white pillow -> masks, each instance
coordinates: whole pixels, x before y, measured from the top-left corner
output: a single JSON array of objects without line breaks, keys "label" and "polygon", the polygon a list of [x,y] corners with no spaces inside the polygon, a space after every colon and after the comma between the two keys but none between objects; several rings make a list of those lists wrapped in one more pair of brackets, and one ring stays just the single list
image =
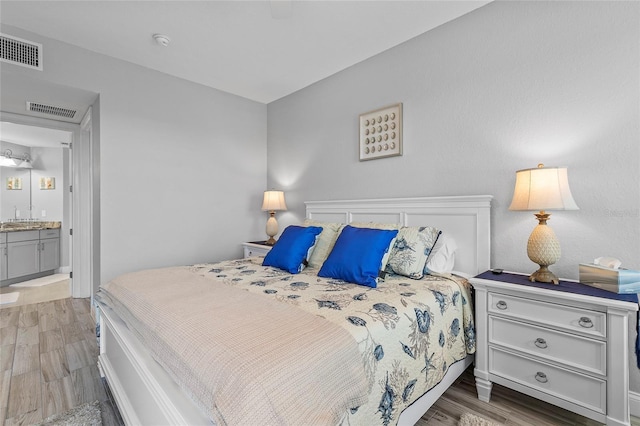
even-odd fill
[{"label": "white pillow", "polygon": [[309,219],[305,219],[303,226],[318,226],[324,229],[318,237],[315,247],[308,260],[308,266],[312,268],[317,268],[319,269],[327,258],[333,247],[341,230],[344,225],[339,223],[334,223],[322,222]]},{"label": "white pillow", "polygon": [[457,245],[454,239],[449,235],[443,232],[439,237],[425,264],[425,274],[448,274],[452,272],[455,264],[455,252],[457,249]]}]

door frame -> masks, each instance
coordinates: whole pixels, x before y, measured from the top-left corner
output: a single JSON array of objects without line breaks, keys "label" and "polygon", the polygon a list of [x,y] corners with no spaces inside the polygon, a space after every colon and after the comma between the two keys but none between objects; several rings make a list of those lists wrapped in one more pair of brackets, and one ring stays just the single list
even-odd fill
[{"label": "door frame", "polygon": [[[23,125],[67,131],[72,132],[72,160],[70,166],[72,173],[71,182],[73,186],[72,197],[72,208],[70,212],[73,233],[70,238],[70,262],[73,274],[70,285],[71,296],[75,298],[82,298],[93,297],[94,278],[99,275],[99,266],[95,261],[94,241],[99,230],[94,219],[97,213],[94,208],[93,196],[94,190],[93,184],[94,166],[92,138],[87,141],[82,141],[82,129],[80,124],[59,121],[5,112],[0,112],[0,121],[8,122]],[[83,123],[87,122],[91,125],[93,108],[89,108],[87,114],[83,119]]]}]

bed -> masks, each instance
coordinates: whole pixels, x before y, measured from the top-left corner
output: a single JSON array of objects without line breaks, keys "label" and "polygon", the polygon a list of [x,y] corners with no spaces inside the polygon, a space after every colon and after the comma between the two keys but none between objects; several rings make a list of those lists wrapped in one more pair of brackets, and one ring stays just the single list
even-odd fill
[{"label": "bed", "polygon": [[[475,350],[472,305],[467,278],[490,268],[490,195],[306,202],[306,218],[316,223],[393,224],[406,227],[435,227],[456,240],[455,275],[414,280],[391,273],[375,289],[321,276],[312,266],[294,275],[272,267],[263,267],[261,257],[127,274],[103,286],[98,303],[100,338],[99,365],[126,424],[253,424],[258,418],[263,423],[299,423],[302,418],[317,424],[414,424],[470,364]],[[256,362],[243,361],[234,366],[235,354],[255,351],[256,345],[269,354],[261,354]],[[304,328],[286,329],[286,323],[313,324],[313,333],[305,333]],[[227,320],[233,327],[216,320],[207,326],[197,313]],[[188,280],[191,299],[176,302]],[[240,324],[261,323],[257,333],[251,334]],[[216,340],[214,347],[202,349],[201,340]],[[295,371],[311,371],[305,379]],[[282,385],[290,382],[294,389]]]}]

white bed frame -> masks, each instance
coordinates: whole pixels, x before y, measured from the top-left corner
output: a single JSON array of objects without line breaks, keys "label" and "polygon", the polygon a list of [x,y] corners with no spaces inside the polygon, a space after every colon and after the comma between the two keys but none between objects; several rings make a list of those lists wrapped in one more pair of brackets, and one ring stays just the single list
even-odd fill
[{"label": "white bed frame", "polygon": [[[152,357],[117,315],[106,306],[98,305],[100,329],[100,352],[98,363],[102,376],[106,378],[124,422],[128,425],[185,425],[212,424],[212,422],[179,387]],[[472,196],[433,197],[306,202],[306,218],[331,222],[375,222],[396,223],[407,226],[430,225],[445,231],[455,239],[457,246],[455,270],[471,277],[490,268],[490,204],[492,197],[487,195]],[[401,413],[398,425],[413,425],[446,390],[473,361],[473,355],[450,366],[448,372],[439,384]]]}]

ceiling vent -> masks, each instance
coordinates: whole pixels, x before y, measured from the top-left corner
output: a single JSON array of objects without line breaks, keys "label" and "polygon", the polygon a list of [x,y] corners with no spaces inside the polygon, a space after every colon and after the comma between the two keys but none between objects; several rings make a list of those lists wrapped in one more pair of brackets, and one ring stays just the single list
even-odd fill
[{"label": "ceiling vent", "polygon": [[0,33],[0,61],[22,66],[42,71],[42,45],[15,37]]},{"label": "ceiling vent", "polygon": [[26,102],[27,110],[44,114],[53,115],[58,117],[73,118],[77,111],[65,108],[47,105],[39,103],[31,102]]}]

